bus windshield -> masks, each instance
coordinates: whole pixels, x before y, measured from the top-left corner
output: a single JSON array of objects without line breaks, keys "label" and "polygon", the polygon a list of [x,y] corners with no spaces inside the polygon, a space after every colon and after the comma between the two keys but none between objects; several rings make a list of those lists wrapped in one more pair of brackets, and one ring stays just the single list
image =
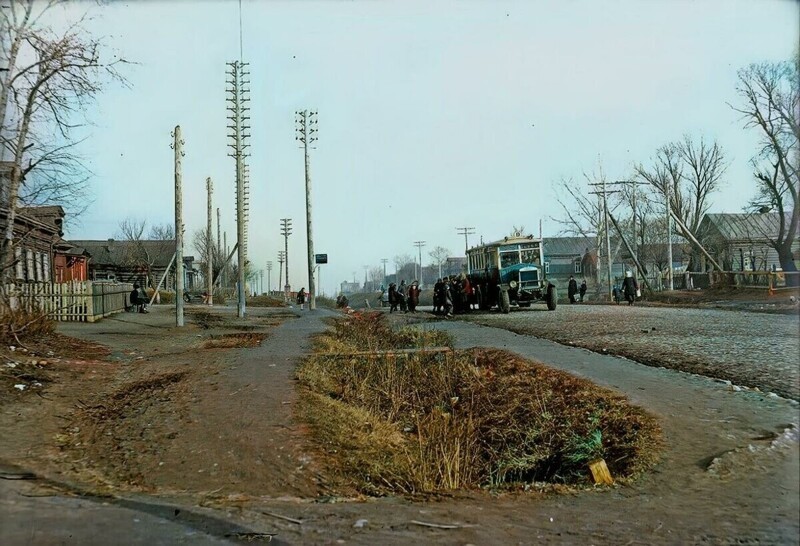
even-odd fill
[{"label": "bus windshield", "polygon": [[501,268],[504,268],[519,264],[520,262],[519,252],[515,250],[516,251],[506,251],[500,253]]}]

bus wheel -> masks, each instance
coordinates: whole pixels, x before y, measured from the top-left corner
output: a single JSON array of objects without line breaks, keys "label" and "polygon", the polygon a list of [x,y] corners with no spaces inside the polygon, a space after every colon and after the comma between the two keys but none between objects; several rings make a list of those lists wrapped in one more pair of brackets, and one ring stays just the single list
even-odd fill
[{"label": "bus wheel", "polygon": [[499,306],[502,313],[507,314],[510,312],[510,298],[509,294],[507,290],[500,289]]},{"label": "bus wheel", "polygon": [[546,300],[547,308],[552,311],[556,309],[557,305],[557,290],[555,286],[550,283],[547,290]]}]

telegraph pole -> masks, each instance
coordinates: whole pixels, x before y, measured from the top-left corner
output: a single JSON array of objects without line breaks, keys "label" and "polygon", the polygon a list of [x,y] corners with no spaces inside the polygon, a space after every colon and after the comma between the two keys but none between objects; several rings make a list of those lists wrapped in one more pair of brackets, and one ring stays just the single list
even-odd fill
[{"label": "telegraph pole", "polygon": [[227,83],[228,102],[229,138],[233,141],[229,146],[234,150],[228,155],[235,159],[236,177],[237,240],[238,250],[238,317],[245,317],[246,307],[245,301],[246,295],[245,285],[246,281],[245,270],[247,266],[247,233],[249,190],[249,184],[245,159],[249,155],[247,152],[250,126],[248,122],[249,118],[249,71],[245,68],[249,65],[240,61],[228,62]]},{"label": "telegraph pole", "polygon": [[217,224],[217,237],[216,246],[218,255],[222,255],[222,250],[221,227],[221,221],[220,208],[218,207],[216,208]]},{"label": "telegraph pole", "polygon": [[315,302],[314,255],[312,221],[311,186],[309,155],[309,147],[318,140],[317,133],[317,111],[302,110],[296,112],[296,140],[301,142],[304,150],[305,170],[306,208],[307,246],[307,254],[309,285],[309,310],[315,310]]},{"label": "telegraph pole", "polygon": [[421,279],[422,275],[422,263],[421,252],[422,248],[426,245],[426,241],[417,241],[413,244],[418,248],[419,254],[419,264],[420,268],[419,272],[419,276],[417,276],[416,271],[416,261],[415,264],[415,280],[418,280],[420,284],[423,284]]},{"label": "telegraph pole", "polygon": [[[475,227],[461,227],[456,229],[459,234],[463,234],[465,239],[465,257],[467,254],[468,248],[468,235],[475,233]],[[467,273],[470,273],[470,269],[469,260],[467,260]]]},{"label": "telegraph pole", "polygon": [[607,199],[607,193],[617,193],[617,191],[611,191],[607,190],[607,184],[605,180],[601,181],[603,182],[588,184],[592,186],[600,187],[600,191],[592,192],[589,193],[602,196],[603,212],[602,210],[606,244],[607,264],[607,282],[609,301],[612,299],[612,261],[610,241],[609,220],[609,215]]},{"label": "telegraph pole", "polygon": [[365,292],[367,291],[368,273],[369,266],[367,265],[363,265],[364,273],[364,288]]},{"label": "telegraph pole", "polygon": [[669,183],[665,183],[665,197],[667,220],[667,234],[668,256],[668,287],[670,291],[674,291],[673,266],[672,230],[671,198],[671,194],[669,186]]},{"label": "telegraph pole", "polygon": [[221,274],[222,276],[223,287],[227,288],[227,284],[228,280],[227,276],[228,268],[227,258],[230,253],[227,242],[227,233],[226,230],[223,234],[223,238],[224,242],[223,246],[224,250],[224,256],[226,257],[226,261],[223,265],[223,270]]},{"label": "telegraph pole", "polygon": [[[285,251],[278,251],[279,273],[279,279],[278,288],[280,292],[281,287],[281,283],[283,268],[283,264],[285,260]],[[286,296],[284,292],[284,296],[286,299]]]},{"label": "telegraph pole", "polygon": [[386,264],[388,263],[388,259],[384,258],[383,258],[379,261],[381,261],[383,268],[383,273],[382,286],[386,281]]},{"label": "telegraph pole", "polygon": [[264,271],[262,270],[260,270],[260,289],[259,293],[262,294],[263,292],[263,283]]},{"label": "telegraph pole", "polygon": [[[284,297],[285,301],[288,301],[290,292],[289,272],[288,265],[288,237],[292,232],[292,220],[288,218],[283,218],[280,220],[281,224],[281,235],[283,235],[285,242],[285,249],[283,252],[283,260],[286,264],[286,273],[285,277],[286,281],[284,287]],[[280,253],[279,251],[279,262],[280,260]]]},{"label": "telegraph pole", "polygon": [[207,192],[207,242],[206,246],[207,262],[207,283],[208,305],[213,305],[213,251],[214,247],[213,234],[213,184],[212,180],[209,176],[206,180]]},{"label": "telegraph pole", "polygon": [[267,293],[271,295],[271,273],[273,266],[273,262],[271,261],[267,261],[266,268],[267,266],[267,275],[268,279],[267,288]]},{"label": "telegraph pole", "polygon": [[184,286],[183,239],[182,200],[182,171],[181,158],[185,155],[182,149],[184,142],[181,137],[181,129],[178,124],[174,129],[173,133],[174,141],[171,147],[174,149],[174,171],[175,193],[175,232],[176,288],[176,326],[180,327],[184,327],[184,302],[183,298]]}]

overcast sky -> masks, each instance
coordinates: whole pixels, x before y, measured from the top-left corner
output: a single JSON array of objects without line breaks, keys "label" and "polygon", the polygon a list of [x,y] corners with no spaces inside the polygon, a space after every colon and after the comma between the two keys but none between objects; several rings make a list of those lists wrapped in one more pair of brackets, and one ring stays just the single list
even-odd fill
[{"label": "overcast sky", "polygon": [[[719,140],[730,161],[723,188],[714,197],[713,211],[738,212],[755,191],[748,163],[758,138],[726,104],[736,102],[736,71],[752,62],[788,60],[798,49],[799,3],[786,1],[445,2],[365,2],[243,1],[244,60],[250,63],[252,108],[250,258],[260,270],[273,260],[272,285],[277,286],[277,251],[283,248],[278,219],[292,217],[295,231],[288,242],[292,288],[307,287],[303,155],[295,142],[294,111],[307,108],[319,110],[319,142],[310,159],[313,185],[315,252],[330,255],[321,275],[324,291],[330,295],[342,280],[364,279],[363,265],[375,266],[400,254],[417,254],[413,241],[424,240],[423,261],[429,263],[428,251],[439,244],[462,256],[464,242],[455,227],[476,227],[472,242],[500,238],[518,224],[535,233],[541,218],[546,236],[558,233],[553,186],[562,177],[578,178],[600,162],[611,179],[627,177],[634,162],[647,161],[657,147],[685,134]],[[68,239],[113,238],[121,218],[132,216],[163,224],[173,220],[173,164],[170,131],[180,123],[186,145],[183,167],[185,220],[188,234],[205,227],[205,177],[212,176],[228,242],[235,240],[234,163],[226,145],[225,63],[239,57],[239,13],[237,1],[119,2],[93,8],[89,31],[104,37],[110,51],[137,64],[124,69],[131,88],[108,85],[90,116],[96,125],[81,149],[92,172],[93,206],[68,230]],[[71,18],[91,7],[78,2],[57,16]]]}]

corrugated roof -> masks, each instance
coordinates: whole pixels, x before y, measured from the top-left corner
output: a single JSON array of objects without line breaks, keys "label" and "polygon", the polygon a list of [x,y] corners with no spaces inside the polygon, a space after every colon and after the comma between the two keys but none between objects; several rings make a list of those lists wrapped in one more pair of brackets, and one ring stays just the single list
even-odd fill
[{"label": "corrugated roof", "polygon": [[166,267],[172,257],[175,247],[174,240],[119,241],[113,240],[78,240],[68,241],[73,245],[85,248],[92,257],[92,262],[97,265],[124,265],[130,256],[135,255],[137,245],[142,245],[147,251],[156,267]]},{"label": "corrugated roof", "polygon": [[[708,228],[702,224],[711,223],[726,240],[739,241],[762,240],[766,238],[774,239],[778,236],[780,224],[779,215],[776,211],[772,213],[709,213],[705,215],[699,230],[702,234]],[[786,212],[788,218],[791,214]],[[800,228],[797,233],[800,235]]]},{"label": "corrugated roof", "polygon": [[544,254],[546,257],[551,256],[582,256],[586,253],[587,249],[592,250],[595,245],[595,239],[591,237],[555,237],[551,238],[544,238]]}]

